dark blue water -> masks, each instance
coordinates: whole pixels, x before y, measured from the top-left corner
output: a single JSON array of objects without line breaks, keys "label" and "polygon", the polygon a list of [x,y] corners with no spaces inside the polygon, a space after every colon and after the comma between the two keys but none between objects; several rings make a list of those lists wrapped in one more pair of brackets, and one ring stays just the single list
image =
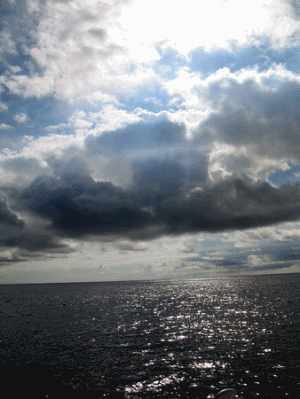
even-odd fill
[{"label": "dark blue water", "polygon": [[300,274],[179,281],[92,283],[23,285],[1,286],[0,371],[3,392],[10,391],[8,398],[19,397],[29,393],[31,398],[87,398],[91,397],[134,398],[158,397],[177,398],[214,398],[216,393],[223,388],[232,387],[238,390],[237,398],[268,397],[300,397]]}]

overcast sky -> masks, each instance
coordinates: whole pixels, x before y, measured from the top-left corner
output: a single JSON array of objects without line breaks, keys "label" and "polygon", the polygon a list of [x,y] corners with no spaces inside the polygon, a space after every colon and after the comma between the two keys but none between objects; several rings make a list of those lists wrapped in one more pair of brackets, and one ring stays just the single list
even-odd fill
[{"label": "overcast sky", "polygon": [[300,9],[299,2],[292,0],[150,0],[2,0],[0,4],[1,21],[0,28],[0,283],[15,283],[215,277],[238,274],[300,272]]}]

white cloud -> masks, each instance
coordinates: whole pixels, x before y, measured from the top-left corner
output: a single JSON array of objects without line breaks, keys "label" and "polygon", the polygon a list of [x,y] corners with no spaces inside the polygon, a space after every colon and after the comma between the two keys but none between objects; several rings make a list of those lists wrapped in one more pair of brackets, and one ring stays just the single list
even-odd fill
[{"label": "white cloud", "polygon": [[0,130],[6,130],[11,129],[11,126],[4,123],[1,123],[0,126]]},{"label": "white cloud", "polygon": [[238,248],[247,247],[264,243],[286,243],[300,240],[300,223],[297,221],[293,222],[288,222],[280,223],[275,226],[261,227],[253,229],[249,229],[244,231],[225,233],[220,234],[220,239],[230,242],[234,242],[234,246]]},{"label": "white cloud", "polygon": [[22,69],[18,66],[11,66],[10,64],[9,68],[13,73],[17,73],[22,71]]},{"label": "white cloud", "polygon": [[266,265],[270,264],[271,260],[270,256],[266,255],[260,255],[252,254],[247,257],[247,262],[250,266],[254,266],[254,267]]},{"label": "white cloud", "polygon": [[0,54],[4,55],[5,54],[9,54],[16,55],[17,53],[17,47],[15,41],[12,36],[14,35],[7,29],[5,29],[0,32]]},{"label": "white cloud", "polygon": [[[91,167],[93,175],[97,180],[105,178],[105,173],[112,173],[115,177],[115,183],[123,185],[128,183],[128,179],[132,177],[129,171],[129,163],[124,157],[116,156],[111,152],[108,159],[87,153],[84,147],[85,140],[87,136],[94,137],[100,136],[104,131],[109,132],[126,126],[142,120],[142,117],[133,112],[132,113],[121,110],[112,105],[105,105],[100,112],[86,112],[82,110],[75,111],[71,116],[68,123],[55,126],[49,126],[45,129],[48,134],[40,137],[24,136],[19,150],[13,151],[4,148],[0,154],[1,184],[24,186],[41,174],[52,174],[52,170],[48,163],[49,159],[57,158],[66,160],[71,159],[75,156],[79,156],[87,162]],[[26,114],[19,114],[14,117],[18,122],[25,121]],[[8,124],[0,124],[0,129],[7,130],[12,129]],[[154,113],[152,117],[156,117]]]},{"label": "white cloud", "polygon": [[26,75],[18,75],[8,74],[5,76],[0,76],[0,82],[7,87],[10,93],[15,95],[22,96],[26,98],[31,97],[35,97],[40,98],[44,96],[53,94],[55,90],[55,76],[50,70],[46,70],[43,76],[35,75],[31,77]]},{"label": "white cloud", "polygon": [[131,90],[136,86],[154,77],[153,72],[142,65],[137,65],[129,72],[134,61],[123,42],[117,35],[112,38],[110,33],[118,29],[116,19],[126,1],[101,2],[72,0],[67,2],[48,1],[32,38],[35,39],[35,44],[30,43],[27,51],[37,67],[37,71],[33,71],[30,75],[12,74],[2,77],[2,81],[11,93],[27,97],[34,96],[38,97],[53,94],[62,99],[73,100],[79,97],[91,97],[95,90],[108,94],[124,90]]},{"label": "white cloud", "polygon": [[[270,69],[260,72],[257,67],[231,72],[227,67],[220,70],[203,80],[200,74],[190,73],[186,70],[180,72],[176,78],[164,84],[170,95],[182,97],[185,110],[174,111],[171,119],[176,120],[179,116],[189,126],[191,134],[198,145],[210,152],[210,176],[213,181],[217,181],[233,175],[240,176],[246,175],[254,179],[266,180],[269,174],[277,169],[286,170],[290,169],[288,163],[300,164],[300,143],[299,139],[300,133],[299,117],[300,75],[292,72],[281,65],[273,65]],[[190,119],[193,114],[195,119]],[[199,119],[196,127],[197,118]]]},{"label": "white cloud", "polygon": [[0,161],[1,175],[0,182],[9,186],[22,187],[28,184],[41,174],[51,175],[53,173],[52,169],[48,164],[49,159],[58,158],[63,156],[67,159],[74,157],[82,150],[84,139],[82,137],[71,134],[63,134],[49,133],[48,135],[36,138],[25,136],[23,141],[23,145],[19,151],[11,151],[5,148],[0,155]]},{"label": "white cloud", "polygon": [[18,123],[25,123],[27,120],[28,119],[27,114],[23,113],[18,114],[14,115],[13,119]]},{"label": "white cloud", "polygon": [[96,125],[95,130],[90,131],[93,134],[98,134],[105,130],[108,131],[112,131],[118,129],[131,123],[139,122],[141,119],[140,115],[134,111],[135,112],[128,112],[125,110],[119,109],[113,105],[109,104],[103,107],[101,111],[95,112],[90,112],[89,117]]}]

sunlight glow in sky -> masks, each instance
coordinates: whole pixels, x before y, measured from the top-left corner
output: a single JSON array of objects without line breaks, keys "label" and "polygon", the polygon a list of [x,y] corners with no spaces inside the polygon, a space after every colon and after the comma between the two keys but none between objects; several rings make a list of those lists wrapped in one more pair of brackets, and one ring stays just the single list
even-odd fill
[{"label": "sunlight glow in sky", "polygon": [[205,1],[137,0],[2,0],[0,8],[0,283],[127,280],[142,279],[215,277],[236,274],[300,272],[299,238],[300,234],[300,55],[300,11],[298,2],[291,0],[219,0]]}]

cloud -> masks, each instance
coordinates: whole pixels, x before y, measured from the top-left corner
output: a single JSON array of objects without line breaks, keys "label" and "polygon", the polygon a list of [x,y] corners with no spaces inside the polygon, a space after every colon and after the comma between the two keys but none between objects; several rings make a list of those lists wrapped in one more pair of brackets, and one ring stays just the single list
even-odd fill
[{"label": "cloud", "polygon": [[256,255],[252,254],[248,256],[247,261],[248,264],[254,267],[266,265],[269,265],[271,262],[270,256],[266,255]]},{"label": "cloud", "polygon": [[24,225],[24,223],[20,218],[19,220],[18,216],[11,211],[7,203],[4,199],[0,199],[0,224],[3,224],[7,226],[20,227],[21,229]]},{"label": "cloud", "polygon": [[[189,0],[185,6],[169,1],[157,2],[117,0],[96,2],[32,0],[21,3],[0,3],[6,17],[0,32],[0,51],[3,63],[0,92],[3,97],[0,107],[3,117],[0,161],[1,189],[0,215],[3,227],[0,234],[1,263],[64,255],[73,251],[75,242],[106,243],[115,257],[137,253],[141,258],[150,248],[149,240],[166,236],[175,242],[174,236],[204,233],[206,251],[213,246],[243,248],[246,254],[235,253],[234,260],[220,254],[218,259],[210,254],[196,256],[199,245],[192,240],[179,246],[173,243],[175,257],[186,256],[192,260],[176,260],[174,272],[215,270],[215,266],[239,270],[240,264],[247,270],[290,262],[287,255],[281,253],[276,257],[264,252],[249,253],[247,245],[262,246],[272,242],[290,244],[299,238],[300,197],[299,183],[281,184],[291,176],[297,177],[300,151],[300,76],[298,72],[299,17],[292,2],[248,0],[244,2],[214,0],[208,4]],[[285,175],[276,180],[273,173],[285,170]],[[205,233],[220,233],[209,239]]]},{"label": "cloud", "polygon": [[[254,229],[247,231],[238,233],[238,237],[233,235],[230,239],[235,241],[239,239],[240,240],[249,245],[253,245],[257,242],[271,243],[272,242],[279,243],[283,243],[296,242],[300,237],[300,226],[299,222],[289,222],[281,223],[275,226],[266,227]],[[229,239],[229,237],[226,238]]]},{"label": "cloud", "polygon": [[300,260],[300,253],[296,246],[294,249],[291,245],[285,246],[272,243],[266,246],[259,246],[248,248],[230,248],[224,249],[219,253],[214,250],[205,252],[201,251],[199,254],[183,259],[180,268],[189,267],[189,265],[200,268],[201,266],[206,264],[211,266],[212,271],[219,273],[230,273],[234,274],[247,273],[251,273],[255,272],[260,273],[265,271],[272,272],[284,269],[288,272],[288,268],[292,268],[295,263]]},{"label": "cloud", "polygon": [[[25,232],[11,233],[2,239],[2,246],[15,248],[32,253],[54,251],[68,251],[69,246],[62,243],[65,238],[89,240],[93,239],[119,241],[119,251],[142,250],[137,241],[144,241],[168,235],[172,236],[191,233],[243,230],[275,225],[281,222],[298,220],[300,216],[300,197],[299,184],[287,184],[276,188],[266,180],[266,172],[253,173],[258,170],[260,161],[265,171],[279,166],[283,168],[285,163],[296,152],[292,147],[297,147],[296,138],[292,135],[283,151],[282,158],[266,154],[259,154],[260,145],[272,137],[268,124],[275,113],[269,113],[261,107],[248,115],[246,110],[231,110],[240,105],[232,97],[230,105],[225,100],[217,105],[219,112],[212,111],[198,126],[192,137],[188,136],[185,124],[170,120],[173,114],[169,112],[154,113],[138,110],[134,113],[121,113],[122,124],[112,130],[105,130],[93,127],[84,136],[67,135],[51,133],[47,136],[28,141],[20,153],[2,154],[1,166],[3,171],[14,175],[22,193],[14,196],[15,209],[22,214],[26,214]],[[212,81],[221,93],[247,89],[250,97],[255,95],[263,88],[251,76],[246,78],[228,73],[230,84],[221,86],[227,79],[219,77]],[[77,111],[70,120],[75,127],[79,120],[97,123],[98,114]],[[291,76],[278,85],[273,92],[291,96],[288,92]],[[297,111],[292,104],[284,113],[279,105],[278,116],[284,120],[284,114],[297,119]],[[267,93],[263,89],[262,94],[267,96],[264,106],[267,111],[272,102],[278,101],[272,91]],[[211,131],[209,153],[201,139],[207,130]],[[265,126],[259,131],[266,136],[261,139],[258,133],[252,130],[254,118],[258,118],[255,126]],[[38,217],[35,227],[40,229],[40,234],[34,234],[30,226],[32,217]],[[278,134],[277,138],[284,142],[287,136]],[[260,112],[264,113],[266,119],[260,120]],[[228,131],[238,132],[237,138]],[[296,92],[297,82],[292,74]],[[125,240],[132,240],[135,244],[130,245]],[[216,94],[213,90],[213,96],[214,104]],[[22,175],[22,186],[18,183]],[[263,80],[266,74],[257,78]]]},{"label": "cloud", "polygon": [[113,132],[110,131],[104,132],[98,137],[91,136],[86,138],[85,143],[87,150],[94,153],[98,152],[99,154],[111,151],[112,152],[118,153],[141,150],[145,150],[150,151],[154,149],[164,148],[167,149],[176,145],[186,145],[185,128],[183,124],[172,123],[167,116],[161,115],[163,116],[153,116],[154,121],[142,121],[134,124],[130,124],[124,128],[118,129]]},{"label": "cloud", "polygon": [[33,175],[42,173],[44,169],[40,162],[36,159],[32,158],[28,158],[28,159],[18,156],[14,157],[3,160],[2,167],[7,170],[11,170],[17,172],[22,171],[22,174],[33,174]]},{"label": "cloud", "polygon": [[209,168],[210,178],[216,181],[233,175],[241,177],[245,174],[255,180],[267,180],[269,174],[278,169],[285,170],[289,168],[288,164],[300,165],[299,151],[300,121],[299,106],[300,80],[299,75],[289,71],[281,65],[273,65],[270,69],[260,72],[255,68],[241,70],[233,73],[227,67],[202,80],[200,74],[184,72],[171,82],[165,84],[171,95],[179,95],[183,98],[186,109],[185,113],[201,108],[206,110],[196,127],[194,123],[190,133],[192,137],[191,143],[198,147],[203,146],[209,154]]},{"label": "cloud", "polygon": [[134,251],[133,252],[139,251],[137,252],[146,251],[150,248],[149,247],[146,242],[134,242],[123,240],[125,241],[120,241],[114,244],[116,248],[120,251],[124,253],[130,252]]},{"label": "cloud", "polygon": [[[4,190],[2,189],[3,198],[0,199],[0,263],[3,264],[25,260],[43,258],[47,257],[50,254],[66,254],[74,250],[65,240],[55,236],[52,232],[47,230],[44,222],[35,217],[28,217],[28,213],[20,210],[20,204],[18,205],[14,199],[16,194],[15,190],[9,191],[4,195]],[[10,195],[13,198],[9,199]]]},{"label": "cloud", "polygon": [[8,125],[4,123],[1,123],[0,126],[0,130],[7,130],[11,129],[11,126]]},{"label": "cloud", "polygon": [[96,233],[96,234],[115,233],[131,230],[145,224],[146,220],[150,218],[148,214],[139,208],[130,194],[108,182],[95,182],[92,178],[88,176],[88,171],[79,160],[74,160],[70,163],[55,165],[55,173],[58,177],[41,177],[35,180],[32,184],[23,194],[21,198],[27,204],[27,208],[36,213],[51,220],[54,228],[76,237]]},{"label": "cloud", "polygon": [[30,236],[26,235],[27,236],[14,236],[0,240],[0,245],[6,247],[10,247],[17,248],[20,250],[27,250],[27,256],[29,252],[32,253],[32,252],[45,251],[49,252],[54,248],[56,253],[58,249],[66,249],[66,246],[58,242],[55,237],[51,237],[46,235],[44,236],[34,234]]},{"label": "cloud", "polygon": [[[124,6],[128,4],[128,0],[118,0],[110,2],[81,2],[77,0],[72,0],[65,2],[48,1],[41,4],[37,7],[32,7],[32,1],[27,9],[22,10],[18,7],[19,12],[23,12],[23,17],[25,21],[25,34],[20,32],[20,26],[17,30],[23,38],[22,48],[25,59],[22,74],[7,70],[7,74],[2,76],[1,83],[13,94],[25,97],[35,97],[39,98],[49,95],[72,101],[81,97],[89,96],[98,91],[104,94],[111,94],[125,90],[131,90],[135,86],[147,81],[154,76],[153,72],[142,65],[138,65],[130,71],[133,60],[126,46],[126,41],[122,40],[123,33],[121,28],[116,21]],[[7,27],[8,33],[2,32],[7,43],[9,38],[15,35]],[[14,43],[10,38],[11,46],[6,45],[5,51],[15,52]]]},{"label": "cloud", "polygon": [[18,123],[25,123],[27,120],[28,119],[27,114],[23,113],[18,114],[14,115],[13,119]]},{"label": "cloud", "polygon": [[158,216],[162,218],[167,223],[170,233],[181,233],[190,231],[218,231],[230,229],[242,229],[277,223],[281,221],[299,218],[299,186],[286,186],[279,189],[275,189],[267,183],[254,183],[250,181],[239,179],[228,179],[205,190],[193,191],[186,197],[170,198],[162,201],[159,207]]},{"label": "cloud", "polygon": [[6,54],[10,54],[14,55],[17,54],[17,47],[15,42],[13,38],[13,34],[7,29],[5,29],[0,32],[0,56],[4,56]]},{"label": "cloud", "polygon": [[[168,177],[164,184],[166,188],[153,186],[151,180],[145,178],[132,189],[122,189],[106,182],[95,182],[87,173],[85,168],[80,171],[57,170],[56,177],[39,177],[21,194],[20,203],[26,210],[46,219],[50,225],[54,235],[70,237],[87,237],[91,235],[125,237],[137,240],[145,240],[169,234],[174,235],[199,232],[214,232],[239,229],[244,229],[275,224],[279,222],[298,219],[300,215],[300,185],[286,185],[276,188],[267,183],[256,183],[250,180],[232,178],[212,186],[208,185],[200,190],[195,189],[191,190],[180,186],[180,174],[173,165],[174,175],[172,174],[173,183]],[[155,184],[159,181],[156,174]],[[179,186],[175,177],[179,177]]]},{"label": "cloud", "polygon": [[4,185],[17,188],[18,187],[26,186],[34,179],[41,174],[47,174],[52,173],[51,169],[45,161],[39,157],[39,154],[36,154],[37,157],[29,157],[17,155],[13,155],[8,152],[7,156],[3,155],[0,157],[1,177],[1,181]]},{"label": "cloud", "polygon": [[[162,57],[161,48],[165,48],[177,53],[183,59],[189,60],[188,53],[200,47],[210,51],[216,47],[229,49],[264,44],[267,40],[270,47],[296,46],[299,42],[299,24],[290,2],[277,1],[246,0],[242,6],[235,0],[226,1],[215,0],[207,4],[189,0],[185,6],[170,1],[158,2],[116,0],[108,2],[82,2],[77,0],[57,1],[48,0],[44,2],[29,1],[11,7],[7,4],[7,18],[0,35],[0,51],[6,58],[6,70],[0,80],[10,94],[21,96],[25,98],[51,96],[72,102],[82,98],[90,99],[132,93],[135,89],[161,82],[160,72],[164,77],[163,68],[156,68]],[[178,30],[178,20],[182,28]],[[16,54],[18,65],[9,65],[16,63]]]}]

